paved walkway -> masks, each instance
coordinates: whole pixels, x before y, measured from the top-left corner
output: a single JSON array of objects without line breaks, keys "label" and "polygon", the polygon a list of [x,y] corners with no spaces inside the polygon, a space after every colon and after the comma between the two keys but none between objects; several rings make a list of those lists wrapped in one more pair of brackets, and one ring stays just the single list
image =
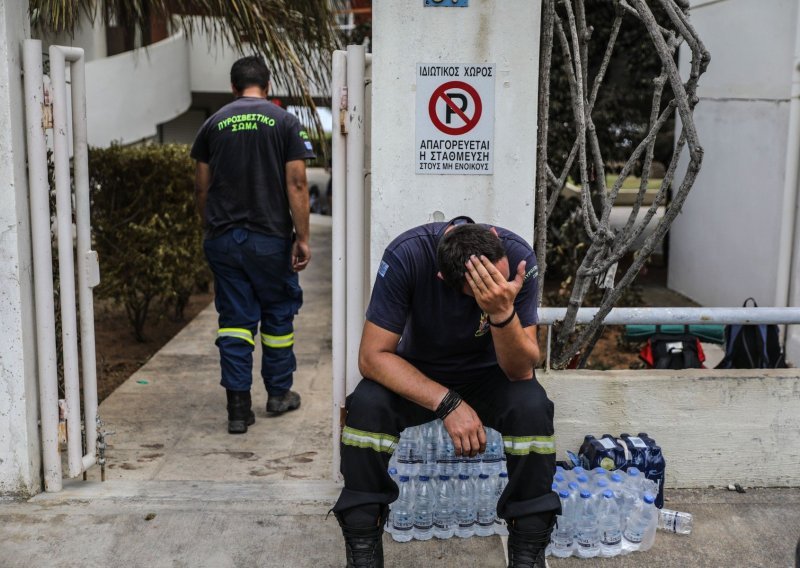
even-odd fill
[{"label": "paved walkway", "polygon": [[[331,444],[330,229],[322,224],[312,227],[313,261],[301,277],[306,302],[296,324],[297,386],[303,397],[301,409],[278,418],[268,418],[263,410],[267,399],[256,375],[254,394],[256,422],[245,436],[227,435],[224,391],[220,386],[217,353],[214,343],[217,317],[211,305],[100,406],[107,429],[117,432],[109,438],[107,481],[101,484],[96,467],[86,481],[69,481],[61,494],[41,494],[24,503],[7,503],[0,506],[0,566],[26,568],[54,565],[65,567],[340,567],[344,565],[342,539],[334,518],[324,518],[340,489],[332,479]],[[800,532],[800,489],[751,490],[745,495],[720,490],[668,492],[670,507],[695,513],[695,532],[689,537],[659,534],[653,551],[603,561],[550,560],[551,567],[594,566],[647,567],[703,566],[790,567],[794,544]],[[433,567],[492,568],[506,565],[500,537],[396,544],[386,537],[386,567],[417,568]]]}]

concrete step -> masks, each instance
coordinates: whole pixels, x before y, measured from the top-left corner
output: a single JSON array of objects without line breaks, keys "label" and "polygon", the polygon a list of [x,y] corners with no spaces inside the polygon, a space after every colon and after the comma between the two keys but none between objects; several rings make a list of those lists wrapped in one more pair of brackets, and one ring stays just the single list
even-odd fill
[{"label": "concrete step", "polygon": [[[252,482],[116,481],[112,482],[70,482],[59,494],[40,494],[26,503],[11,503],[0,509],[0,549],[3,555],[2,566],[26,568],[57,564],[62,566],[233,567],[344,567],[344,544],[334,516],[326,517],[341,488],[337,483],[322,481]],[[385,534],[384,544],[386,567],[498,568],[506,566],[503,543],[499,537],[423,541],[398,544]]]}]

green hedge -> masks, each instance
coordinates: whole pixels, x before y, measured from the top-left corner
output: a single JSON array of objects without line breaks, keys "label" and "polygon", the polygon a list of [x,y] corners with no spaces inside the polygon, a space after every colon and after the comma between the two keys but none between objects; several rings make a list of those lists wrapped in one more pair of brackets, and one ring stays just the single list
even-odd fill
[{"label": "green hedge", "polygon": [[94,245],[100,259],[101,283],[96,290],[98,297],[111,299],[123,305],[137,340],[144,341],[144,325],[157,303],[173,312],[174,317],[181,318],[188,299],[198,286],[208,282],[209,277],[202,251],[202,227],[194,205],[194,165],[187,145],[167,145],[113,146],[105,149],[91,148],[89,160]]}]

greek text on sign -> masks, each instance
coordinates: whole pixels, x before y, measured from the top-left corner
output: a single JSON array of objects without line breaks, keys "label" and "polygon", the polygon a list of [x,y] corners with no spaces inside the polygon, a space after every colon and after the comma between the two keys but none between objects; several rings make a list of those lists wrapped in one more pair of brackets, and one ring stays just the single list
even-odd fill
[{"label": "greek text on sign", "polygon": [[416,105],[416,174],[427,174],[488,175],[493,173],[493,151],[495,72],[495,64],[463,64],[437,63],[433,64],[417,64]]}]

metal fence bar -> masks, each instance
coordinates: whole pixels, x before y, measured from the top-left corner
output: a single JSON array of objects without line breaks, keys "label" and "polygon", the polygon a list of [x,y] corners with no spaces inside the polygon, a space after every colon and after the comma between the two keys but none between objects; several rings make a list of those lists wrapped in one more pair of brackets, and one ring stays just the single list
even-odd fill
[{"label": "metal fence bar", "polygon": [[[91,301],[91,287],[99,280],[96,258],[90,250],[88,222],[89,213],[88,152],[86,129],[84,49],[52,45],[49,50],[53,102],[54,150],[59,265],[65,395],[67,407],[67,425],[68,473],[70,477],[78,476],[96,462],[97,408],[97,395],[95,374],[93,317]],[[73,249],[73,228],[69,162],[69,135],[72,131],[73,137],[79,267],[80,317],[82,330],[83,377],[83,407],[86,448],[85,455],[81,429],[81,405],[76,304],[75,268]],[[71,86],[73,113],[72,130],[68,126],[66,70],[67,62],[71,62]]]},{"label": "metal fence bar", "polygon": [[[745,308],[728,308],[722,307],[696,308],[675,307],[677,308],[613,308],[603,320],[603,325],[649,324],[653,325],[668,324],[800,324],[800,307],[776,308],[771,307]],[[566,313],[567,308],[538,308],[539,325],[551,325],[563,319]],[[589,324],[598,312],[599,308],[582,308],[578,311],[577,324]]]}]

